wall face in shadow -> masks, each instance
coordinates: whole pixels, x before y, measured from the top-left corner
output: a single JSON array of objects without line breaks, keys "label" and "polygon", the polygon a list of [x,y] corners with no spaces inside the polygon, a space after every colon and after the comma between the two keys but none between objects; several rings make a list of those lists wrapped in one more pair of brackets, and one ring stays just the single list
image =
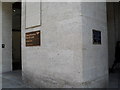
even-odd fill
[{"label": "wall face in shadow", "polygon": [[13,14],[12,19],[12,54],[13,58],[12,62],[13,66],[12,64],[13,68],[13,70],[21,70],[21,3],[19,2],[15,2],[17,3],[14,3],[12,7],[13,7],[13,11],[12,16]]},{"label": "wall face in shadow", "polygon": [[7,72],[12,70],[12,4],[10,3],[2,3],[2,43],[6,45],[5,46],[2,50],[2,68],[3,72]]},{"label": "wall face in shadow", "polygon": [[21,70],[21,32],[19,31],[13,31],[12,34],[12,40],[13,38],[12,43],[12,56],[13,56],[12,60],[12,64],[13,70]]},{"label": "wall face in shadow", "polygon": [[109,68],[111,68],[114,62],[115,58],[115,52],[116,42],[119,41],[120,41],[120,3],[117,3],[113,2],[115,3],[109,2],[111,3],[107,3],[107,15],[108,29],[108,46],[109,50],[108,48],[109,56]]}]

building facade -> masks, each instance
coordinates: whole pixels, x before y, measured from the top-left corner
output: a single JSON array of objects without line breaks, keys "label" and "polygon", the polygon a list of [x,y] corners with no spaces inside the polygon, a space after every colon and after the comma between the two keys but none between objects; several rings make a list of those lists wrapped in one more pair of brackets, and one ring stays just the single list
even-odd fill
[{"label": "building facade", "polygon": [[[22,71],[23,81],[35,87],[56,88],[96,88],[107,87],[108,81],[108,44],[107,21],[107,11],[105,2],[85,2],[87,3],[79,2],[75,3],[71,2],[41,2],[35,3],[22,2],[21,27],[21,43],[22,51],[21,49],[22,57]],[[12,71],[12,3],[5,3],[1,2],[0,5],[0,20],[1,24],[0,31],[0,42],[4,48],[0,48],[1,61],[2,67],[2,72]]]}]

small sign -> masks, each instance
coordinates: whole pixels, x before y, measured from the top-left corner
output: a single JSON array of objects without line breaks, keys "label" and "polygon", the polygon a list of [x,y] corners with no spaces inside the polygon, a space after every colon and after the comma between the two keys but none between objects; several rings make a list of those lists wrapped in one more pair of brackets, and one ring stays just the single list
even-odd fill
[{"label": "small sign", "polygon": [[2,44],[2,48],[5,48],[5,44]]},{"label": "small sign", "polygon": [[26,46],[40,46],[41,42],[40,44],[40,36],[41,32],[39,31],[34,31],[36,32],[32,32],[26,33]]},{"label": "small sign", "polygon": [[93,44],[101,44],[101,31],[93,30]]}]

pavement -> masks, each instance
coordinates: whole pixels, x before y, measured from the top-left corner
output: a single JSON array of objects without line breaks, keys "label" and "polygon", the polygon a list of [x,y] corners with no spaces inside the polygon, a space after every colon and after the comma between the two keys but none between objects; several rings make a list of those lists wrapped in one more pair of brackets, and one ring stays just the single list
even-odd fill
[{"label": "pavement", "polygon": [[[2,88],[30,88],[30,86],[25,85],[22,80],[22,76],[21,71],[15,71],[11,72],[3,73],[4,74],[0,75],[0,78],[2,78]],[[108,88],[120,88],[120,71],[118,72],[110,73],[109,78],[109,84]]]},{"label": "pavement", "polygon": [[21,71],[12,71],[14,72],[10,72],[4,73],[2,75],[2,88],[30,88],[30,87],[24,84],[22,80],[22,76]]},{"label": "pavement", "polygon": [[119,88],[120,90],[120,70],[118,70],[109,74],[109,88]]}]

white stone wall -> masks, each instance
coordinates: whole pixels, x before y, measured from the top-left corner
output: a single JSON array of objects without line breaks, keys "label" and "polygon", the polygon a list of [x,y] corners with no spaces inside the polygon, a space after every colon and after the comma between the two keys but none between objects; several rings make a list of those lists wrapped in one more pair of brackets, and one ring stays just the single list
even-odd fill
[{"label": "white stone wall", "polygon": [[[2,3],[0,1],[0,46],[2,43]],[[2,47],[0,47],[0,73],[2,73]]]},{"label": "white stone wall", "polygon": [[[25,29],[25,3],[23,3],[22,10],[22,53],[23,75],[23,80],[27,83],[31,84],[34,87],[49,87],[47,88],[53,87],[57,87],[61,88],[66,87],[81,87],[79,88],[86,87],[106,87],[107,81],[108,70],[107,39],[107,35],[106,10],[105,3],[73,3],[71,2],[67,3],[63,2],[65,3],[42,3],[41,14],[41,26],[34,28]],[[41,30],[41,46],[33,47],[26,47],[25,44],[25,33],[28,32],[35,31],[37,30]],[[92,42],[92,29],[96,29],[101,31],[102,33],[102,45],[93,45]]]},{"label": "white stone wall", "polygon": [[[0,46],[2,43],[2,3],[0,1]],[[0,47],[0,75],[2,72],[2,47]],[[0,78],[0,89],[2,89],[2,77],[1,79],[2,75]]]},{"label": "white stone wall", "polygon": [[5,48],[2,49],[2,68],[3,72],[7,72],[12,70],[12,7],[11,3],[2,3],[2,43],[5,44]]},{"label": "white stone wall", "polygon": [[[85,2],[87,3],[82,3],[82,30],[83,46],[82,50],[83,60],[83,76],[84,82],[88,82],[88,87],[105,87],[107,83],[108,71],[108,44],[107,31],[107,27],[106,10],[106,3],[98,2]],[[92,31],[93,29],[101,31],[101,37],[102,44],[100,45],[94,45],[93,42],[93,35]]]},{"label": "white stone wall", "polygon": [[[34,27],[35,26],[39,26],[41,24],[40,20],[41,22],[40,18],[41,18],[40,14],[41,15],[40,9],[41,5],[40,7],[40,2],[35,3],[37,2],[26,2],[26,8],[25,6],[26,11],[25,18],[26,16],[25,21],[26,21],[25,25],[26,23],[26,28]],[[28,1],[29,1],[30,0],[28,0]],[[32,6],[34,7],[31,7]],[[34,12],[34,13],[33,14],[33,12]]]},{"label": "white stone wall", "polygon": [[[80,11],[81,13],[80,7],[80,3],[42,3],[42,19],[41,17],[42,22],[42,26],[36,28],[26,29],[25,31],[25,23],[23,23],[22,30],[22,48],[23,76],[26,81],[27,77],[29,80],[31,77],[33,85],[37,85],[37,87],[73,87],[78,86],[78,82],[82,82],[82,33],[81,24]],[[25,33],[28,32],[32,31],[36,31],[37,30],[41,30],[41,46],[39,47],[26,47],[25,44]],[[23,7],[23,16],[24,16],[22,20],[25,22],[25,12]]]}]

